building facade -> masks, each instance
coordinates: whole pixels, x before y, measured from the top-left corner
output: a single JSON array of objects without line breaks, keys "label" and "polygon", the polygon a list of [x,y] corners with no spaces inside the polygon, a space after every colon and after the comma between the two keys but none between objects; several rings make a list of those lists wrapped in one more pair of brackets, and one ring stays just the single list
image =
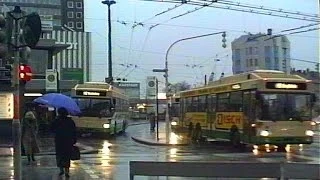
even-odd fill
[{"label": "building facade", "polygon": [[69,28],[75,31],[80,31],[84,32],[84,4],[83,0],[61,0],[62,8],[62,22],[65,27],[67,26]]},{"label": "building facade", "polygon": [[257,34],[253,35],[244,35],[236,39],[232,43],[232,50],[233,74],[236,74],[254,70],[260,69],[275,70],[279,70],[290,74],[290,42],[286,36],[275,36],[263,34]]},{"label": "building facade", "polygon": [[0,0],[0,8],[1,12],[5,12],[13,10],[15,6],[20,6],[22,10],[28,14],[33,12],[37,12],[40,16],[42,23],[42,28],[43,32],[46,32],[54,30],[63,30],[65,29],[75,31],[84,31],[84,11],[83,0]]},{"label": "building facade", "polygon": [[[50,33],[43,34],[43,39],[54,39],[56,44],[65,44],[70,46],[53,56],[52,61],[52,69],[56,69],[58,73],[59,72],[61,80],[77,80],[81,81],[86,82],[91,80],[90,73],[91,64],[92,60],[91,49],[91,33],[89,32],[64,31],[53,31]],[[69,73],[69,75],[63,74],[65,73]],[[81,73],[82,75],[82,81],[81,78]],[[69,79],[74,78],[76,79]],[[74,76],[71,75],[74,74]]]}]

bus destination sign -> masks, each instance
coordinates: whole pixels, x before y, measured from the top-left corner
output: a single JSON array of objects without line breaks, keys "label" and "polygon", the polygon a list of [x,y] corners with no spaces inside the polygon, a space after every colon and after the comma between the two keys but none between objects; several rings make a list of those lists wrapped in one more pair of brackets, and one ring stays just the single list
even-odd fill
[{"label": "bus destination sign", "polygon": [[277,82],[267,82],[266,84],[266,88],[269,89],[284,89],[301,90],[306,90],[307,88],[307,84],[305,83],[293,83]]},{"label": "bus destination sign", "polygon": [[103,92],[99,91],[101,92],[97,91],[78,91],[77,90],[76,95],[81,96],[106,96],[106,92]]}]

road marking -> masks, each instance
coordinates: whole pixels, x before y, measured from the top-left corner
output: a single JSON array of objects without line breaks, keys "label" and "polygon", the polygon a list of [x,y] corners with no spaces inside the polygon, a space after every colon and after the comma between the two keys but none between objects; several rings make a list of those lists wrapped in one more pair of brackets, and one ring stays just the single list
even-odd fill
[{"label": "road marking", "polygon": [[89,166],[85,164],[81,164],[80,167],[89,175],[91,179],[102,179],[101,177],[96,174],[99,174],[99,172],[96,172],[98,171],[92,169],[92,167],[89,167]]}]

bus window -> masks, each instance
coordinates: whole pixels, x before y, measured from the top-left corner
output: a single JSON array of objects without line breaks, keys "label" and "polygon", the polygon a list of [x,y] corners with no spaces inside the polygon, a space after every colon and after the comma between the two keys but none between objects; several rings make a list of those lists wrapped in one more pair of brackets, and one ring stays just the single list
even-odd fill
[{"label": "bus window", "polygon": [[230,98],[229,111],[240,112],[244,111],[243,110],[242,103],[242,91],[239,91],[235,92],[231,92],[230,94]]},{"label": "bus window", "polygon": [[192,112],[192,97],[188,97],[189,98],[186,98],[185,104],[186,106],[185,105],[186,111],[184,112]]},{"label": "bus window", "polygon": [[199,101],[199,97],[193,97],[192,100],[192,112],[198,112]]},{"label": "bus window", "polygon": [[209,112],[215,112],[216,110],[216,108],[217,98],[215,94],[211,94],[213,95],[208,95],[208,100],[207,100]]},{"label": "bus window", "polygon": [[266,120],[275,120],[273,121],[280,120],[310,120],[311,118],[311,110],[310,106],[311,102],[311,98],[309,94],[282,94],[278,93],[280,94],[261,94],[261,101],[262,99],[261,106],[261,119]]},{"label": "bus window", "polygon": [[201,112],[206,112],[207,110],[206,96],[200,96],[198,99],[199,103],[198,101],[198,111]]},{"label": "bus window", "polygon": [[229,111],[229,97],[230,93],[221,93],[223,94],[218,94],[217,109],[217,111],[224,112]]}]

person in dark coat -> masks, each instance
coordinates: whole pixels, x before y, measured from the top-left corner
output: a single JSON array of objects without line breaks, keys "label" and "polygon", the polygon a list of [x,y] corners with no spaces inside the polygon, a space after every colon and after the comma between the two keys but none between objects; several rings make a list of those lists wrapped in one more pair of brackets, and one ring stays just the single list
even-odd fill
[{"label": "person in dark coat", "polygon": [[56,160],[57,165],[60,169],[60,171],[59,175],[63,175],[65,173],[65,177],[69,177],[69,172],[71,155],[73,146],[76,142],[77,141],[76,136],[76,127],[74,121],[70,118],[72,117],[68,117],[68,111],[64,108],[59,108],[58,111],[58,115],[51,125],[51,129],[55,136],[54,135],[55,140]]}]

